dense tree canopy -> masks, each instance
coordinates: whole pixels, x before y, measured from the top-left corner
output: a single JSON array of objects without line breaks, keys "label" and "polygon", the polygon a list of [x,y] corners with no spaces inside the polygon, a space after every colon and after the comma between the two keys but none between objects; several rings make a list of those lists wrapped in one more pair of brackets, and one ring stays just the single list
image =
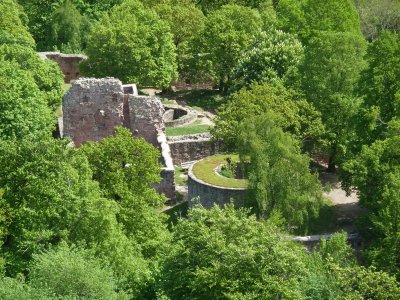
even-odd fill
[{"label": "dense tree canopy", "polygon": [[358,157],[345,163],[343,167],[344,171],[345,184],[348,189],[354,187],[358,191],[361,205],[368,209],[368,223],[364,228],[371,228],[370,234],[374,238],[374,242],[368,253],[369,259],[378,266],[400,277],[400,265],[398,259],[399,258],[400,240],[400,220],[398,217],[400,213],[400,164],[399,155],[400,139],[398,132],[393,136],[381,141],[377,141],[368,147],[364,146]]},{"label": "dense tree canopy", "polygon": [[279,82],[275,82],[270,84],[254,84],[248,89],[243,89],[231,96],[226,105],[218,115],[215,121],[216,125],[212,131],[215,138],[222,139],[226,146],[234,149],[237,145],[237,139],[241,130],[240,126],[246,120],[252,119],[267,112],[270,112],[269,116],[274,119],[275,124],[280,127],[285,131],[292,133],[299,141],[303,142],[305,147],[309,149],[320,139],[324,131],[324,127],[321,121],[320,115],[315,108],[302,98],[299,94],[292,90],[286,88]]},{"label": "dense tree canopy", "polygon": [[262,23],[261,18],[258,12],[247,7],[236,5],[226,5],[212,13],[207,19],[203,31],[200,32],[197,40],[198,46],[198,50],[201,54],[200,59],[205,61],[210,73],[219,84],[220,89],[224,91],[228,88],[231,83],[233,69],[237,64],[243,52],[247,50],[253,37],[260,31]]},{"label": "dense tree canopy", "polygon": [[45,94],[39,90],[32,73],[29,71],[20,69],[19,65],[14,61],[6,61],[0,57],[0,138],[5,139],[20,139],[28,135],[35,136],[45,135],[50,133],[54,125],[54,116],[47,104]]},{"label": "dense tree canopy", "polygon": [[242,161],[249,159],[249,187],[251,191],[250,199],[256,202],[251,204],[262,217],[267,218],[276,213],[281,215],[289,226],[295,226],[298,230],[306,233],[309,220],[317,216],[323,203],[322,188],[316,175],[311,175],[309,169],[310,162],[308,156],[300,154],[299,143],[289,134],[283,132],[281,128],[275,126],[271,112],[250,119],[243,123],[239,137],[239,151]]},{"label": "dense tree canopy", "polygon": [[238,64],[235,68],[234,75],[234,79],[236,87],[247,86],[255,82],[259,83],[272,81],[277,78],[284,79],[297,73],[297,68],[303,57],[303,48],[300,42],[292,35],[279,30],[273,30],[269,32],[263,32],[255,38],[250,46],[250,50],[244,53]]},{"label": "dense tree canopy", "polygon": [[101,77],[114,76],[126,83],[133,82],[142,85],[152,85],[165,88],[177,77],[176,69],[175,48],[172,35],[167,24],[160,20],[159,16],[151,10],[144,7],[139,1],[129,0],[114,8],[108,16],[104,16],[100,22],[94,25],[89,36],[87,51],[89,59],[81,64],[83,72],[87,75]]},{"label": "dense tree canopy", "polygon": [[84,16],[82,16],[71,0],[66,0],[63,4],[55,10],[51,16],[52,21],[50,27],[51,33],[48,42],[51,46],[65,53],[79,53],[86,46],[85,42],[89,28],[89,20]]},{"label": "dense tree canopy", "polygon": [[372,40],[378,37],[382,31],[389,30],[399,32],[400,28],[400,2],[397,0],[371,0],[367,1],[363,0],[353,0],[356,7],[360,16],[361,29],[364,35],[368,40]]},{"label": "dense tree canopy", "polygon": [[9,44],[21,44],[30,47],[34,47],[35,43],[33,39],[28,30],[27,24],[27,18],[22,9],[14,0],[0,0],[0,11],[2,12],[2,16],[0,20],[0,44],[6,43]]},{"label": "dense tree canopy", "polygon": [[34,50],[24,46],[13,44],[4,44],[0,46],[0,55],[4,60],[17,63],[19,68],[31,74],[38,88],[42,93],[49,107],[54,111],[60,106],[63,95],[63,89],[64,77],[57,64],[49,60],[42,60]]}]

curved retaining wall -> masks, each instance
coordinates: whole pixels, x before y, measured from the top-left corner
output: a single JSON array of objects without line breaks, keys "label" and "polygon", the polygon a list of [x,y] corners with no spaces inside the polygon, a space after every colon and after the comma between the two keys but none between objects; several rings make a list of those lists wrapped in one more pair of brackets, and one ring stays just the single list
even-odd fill
[{"label": "curved retaining wall", "polygon": [[189,124],[196,120],[197,118],[197,113],[189,109],[183,107],[173,106],[164,105],[166,111],[163,117],[165,124],[166,127],[177,127]]},{"label": "curved retaining wall", "polygon": [[230,203],[232,199],[235,206],[242,207],[245,201],[247,193],[247,188],[226,188],[213,185],[207,183],[197,178],[193,173],[193,165],[189,168],[188,179],[188,191],[189,207],[192,207],[196,204],[200,204],[204,207],[210,209],[215,203],[222,208],[225,204]]}]

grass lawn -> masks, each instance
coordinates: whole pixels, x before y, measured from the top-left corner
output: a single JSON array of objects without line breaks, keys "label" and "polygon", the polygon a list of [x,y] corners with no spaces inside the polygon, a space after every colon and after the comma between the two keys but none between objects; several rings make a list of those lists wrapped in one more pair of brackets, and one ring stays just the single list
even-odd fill
[{"label": "grass lawn", "polygon": [[232,188],[247,188],[248,184],[247,180],[243,179],[233,179],[218,175],[213,170],[222,164],[226,163],[226,158],[231,157],[234,161],[238,161],[239,159],[238,155],[232,154],[230,155],[217,155],[209,157],[198,162],[193,166],[193,172],[196,177],[201,180],[210,184],[223,187]]},{"label": "grass lawn", "polygon": [[182,175],[184,174],[184,170],[180,167],[175,167],[175,181],[176,185],[186,185],[187,183],[187,178],[183,178]]},{"label": "grass lawn", "polygon": [[204,133],[209,131],[210,127],[209,125],[199,124],[191,124],[191,125],[179,127],[171,128],[166,127],[166,135],[169,136],[175,136],[193,134]]}]

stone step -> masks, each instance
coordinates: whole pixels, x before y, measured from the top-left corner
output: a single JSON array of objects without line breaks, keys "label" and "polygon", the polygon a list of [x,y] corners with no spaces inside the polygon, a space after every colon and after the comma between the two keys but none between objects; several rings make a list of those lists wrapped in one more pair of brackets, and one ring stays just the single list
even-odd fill
[{"label": "stone step", "polygon": [[181,168],[184,169],[189,169],[193,164],[197,162],[198,161],[187,161],[189,162],[185,162],[181,163]]}]

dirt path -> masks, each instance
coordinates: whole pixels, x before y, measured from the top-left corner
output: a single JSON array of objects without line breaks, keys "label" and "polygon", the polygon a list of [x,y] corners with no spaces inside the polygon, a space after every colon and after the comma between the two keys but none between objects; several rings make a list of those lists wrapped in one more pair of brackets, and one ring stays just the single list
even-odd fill
[{"label": "dirt path", "polygon": [[328,192],[324,192],[324,195],[331,199],[334,207],[335,216],[338,224],[340,228],[348,232],[354,231],[356,229],[355,224],[356,219],[366,211],[359,206],[359,202],[358,195],[354,192],[348,196],[347,196],[345,191],[341,189],[341,186],[336,174],[321,172],[320,177],[321,182],[324,186],[329,185],[332,189]]}]

